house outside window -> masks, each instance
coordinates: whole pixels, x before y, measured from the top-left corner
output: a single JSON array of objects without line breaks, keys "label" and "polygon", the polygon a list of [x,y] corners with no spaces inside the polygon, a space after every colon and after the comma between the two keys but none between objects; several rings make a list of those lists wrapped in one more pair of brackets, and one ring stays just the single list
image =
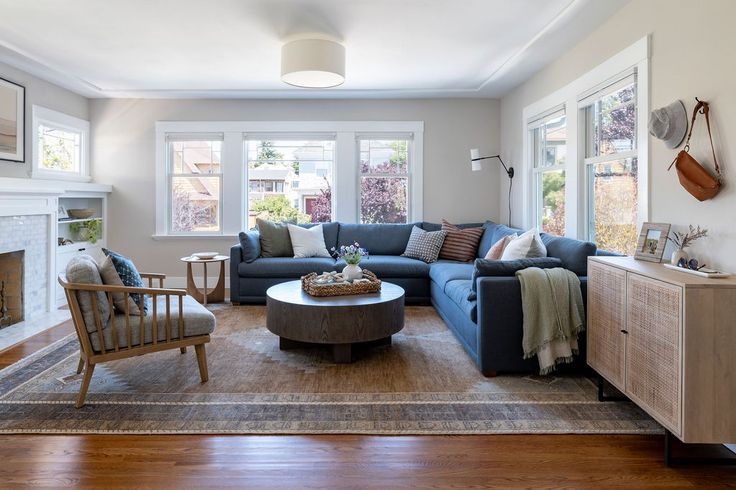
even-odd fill
[{"label": "house outside window", "polygon": [[565,236],[565,194],[566,176],[565,171],[567,152],[567,128],[565,111],[563,107],[533,121],[528,126],[534,188],[535,225],[540,231],[561,236]]},{"label": "house outside window", "polygon": [[[303,223],[328,222],[332,220],[332,176],[335,153],[335,141],[328,139],[300,139],[298,134],[291,139],[247,139],[248,198],[247,228],[255,228],[256,218]],[[258,182],[258,187],[254,190],[253,182]]]},{"label": "house outside window", "polygon": [[584,122],[585,142],[584,163],[587,201],[586,208],[588,239],[597,243],[599,248],[633,256],[637,242],[639,203],[637,128],[637,111],[636,74],[631,74],[586,98],[582,105],[582,118]]},{"label": "house outside window", "polygon": [[410,214],[409,206],[410,200],[410,153],[411,141],[406,138],[401,139],[359,139],[359,194],[360,198],[359,217],[359,223],[406,223]]},{"label": "house outside window", "polygon": [[32,176],[38,178],[89,181],[89,122],[66,114],[38,106],[33,106],[33,157]]},{"label": "house outside window", "polygon": [[170,136],[168,142],[169,158],[168,179],[170,196],[169,223],[169,232],[173,234],[209,234],[221,232],[222,198],[222,171],[221,166],[222,144],[222,135],[200,135],[196,136]]}]

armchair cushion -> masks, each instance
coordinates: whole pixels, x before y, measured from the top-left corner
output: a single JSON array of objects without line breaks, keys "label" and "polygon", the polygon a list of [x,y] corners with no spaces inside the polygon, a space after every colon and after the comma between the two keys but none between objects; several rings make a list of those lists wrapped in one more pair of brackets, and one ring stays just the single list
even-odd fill
[{"label": "armchair cushion", "polygon": [[[171,339],[178,340],[179,334],[179,300],[182,299],[182,316],[184,320],[184,338],[209,334],[214,331],[216,322],[214,315],[190,296],[170,296]],[[166,341],[166,295],[161,295],[156,297],[156,309],[157,341]],[[127,334],[124,314],[117,314],[114,318],[115,329],[118,339],[118,346],[127,347]],[[150,314],[144,317],[144,338],[143,345],[152,343],[154,314]],[[131,331],[131,344],[135,347],[141,345],[140,338],[140,320],[137,318],[130,321]],[[109,322],[103,330],[104,344],[107,351],[114,347],[113,338],[113,323]],[[99,336],[91,332],[89,336],[93,349],[97,352],[102,352]]]},{"label": "armchair cushion", "polygon": [[[110,256],[106,256],[99,266],[99,272],[103,282],[106,285],[125,286],[114,265]],[[113,293],[112,296],[115,310],[124,313],[126,309],[126,301],[129,315],[141,316],[141,312],[138,306],[130,295],[122,293]]]},{"label": "armchair cushion", "polygon": [[[92,294],[96,294],[97,308],[97,313],[103,327],[104,328],[109,320],[111,306],[105,293],[101,291],[96,292],[84,291],[77,291],[77,299],[87,331],[92,332],[96,331],[95,312],[94,314]],[[69,283],[102,285],[103,283],[96,262],[88,255],[82,254],[74,257],[68,262],[66,270],[66,277]]]},{"label": "armchair cushion", "polygon": [[[124,285],[130,287],[146,288],[146,285],[132,261],[128,258],[116,252],[103,248],[103,253],[111,258],[112,262]],[[138,294],[129,294],[133,300],[144,313],[148,313],[150,303],[150,299]]]}]

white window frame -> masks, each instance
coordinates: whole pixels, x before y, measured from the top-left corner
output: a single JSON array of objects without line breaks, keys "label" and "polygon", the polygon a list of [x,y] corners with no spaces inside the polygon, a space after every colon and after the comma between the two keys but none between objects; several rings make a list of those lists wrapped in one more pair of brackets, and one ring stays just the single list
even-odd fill
[{"label": "white window frame", "polygon": [[566,125],[568,117],[566,113],[566,107],[564,106],[554,108],[533,118],[527,125],[527,135],[530,146],[529,153],[531,160],[532,184],[533,188],[532,197],[534,201],[533,206],[533,226],[542,232],[542,191],[541,178],[544,173],[562,170],[566,171],[566,165],[554,165],[545,167],[535,166],[536,158],[539,155],[537,142],[532,134],[539,130],[548,122],[559,117],[565,117]]},{"label": "white window frame", "polygon": [[565,199],[565,220],[566,236],[581,239],[587,238],[587,187],[584,164],[585,132],[579,114],[574,117],[579,101],[595,90],[629,70],[636,70],[637,90],[637,125],[638,191],[639,195],[638,218],[639,225],[649,219],[649,154],[647,130],[647,119],[649,112],[649,37],[644,37],[562,88],[524,108],[522,113],[523,161],[521,180],[523,206],[522,227],[529,228],[535,226],[533,163],[530,148],[528,125],[538,115],[563,104],[567,109],[567,159],[565,167],[566,182]]},{"label": "white window frame", "polygon": [[166,134],[171,133],[220,133],[224,135],[221,160],[223,178],[221,207],[223,212],[220,233],[214,234],[196,233],[196,237],[235,238],[246,224],[248,198],[247,187],[247,164],[245,157],[246,146],[245,136],[252,133],[291,134],[298,136],[307,133],[335,133],[335,152],[333,174],[333,220],[352,224],[358,222],[359,205],[357,152],[356,135],[367,133],[382,134],[413,134],[409,200],[410,222],[423,220],[423,143],[424,121],[157,121],[155,125],[156,142],[156,218],[153,239],[190,238],[193,235],[169,234],[169,195],[167,181],[167,153]]},{"label": "white window frame", "polygon": [[[176,235],[187,236],[221,235],[223,230],[223,219],[224,215],[223,194],[224,174],[222,160],[220,166],[220,172],[216,174],[174,173],[171,158],[172,154],[170,144],[175,141],[218,141],[222,142],[221,151],[224,146],[224,136],[220,133],[204,133],[192,134],[184,133],[166,133],[166,171],[167,201],[166,214],[167,234],[172,236]],[[218,221],[220,228],[218,232],[184,231],[175,231],[171,229],[172,221],[172,213],[171,198],[173,191],[173,181],[174,177],[196,178],[199,177],[219,177],[220,184],[219,185]],[[169,140],[168,136],[175,136],[176,139]]]},{"label": "white window frame", "polygon": [[[86,182],[91,181],[89,159],[90,137],[90,125],[89,121],[37,105],[32,105],[32,158],[31,177],[40,179],[67,180]],[[43,154],[39,149],[39,129],[42,125],[80,134],[80,154],[79,171],[73,172],[43,168],[42,163]]]},{"label": "white window frame", "polygon": [[[356,154],[355,167],[356,165],[356,183],[357,205],[355,223],[361,223],[362,219],[360,205],[361,197],[361,180],[363,177],[374,178],[407,178],[407,223],[418,221],[422,221],[422,217],[414,219],[415,214],[413,209],[415,205],[413,198],[415,192],[413,188],[416,182],[414,175],[414,133],[387,133],[364,133],[356,134],[355,140]],[[380,173],[360,174],[360,142],[364,140],[407,141],[407,173]]]}]

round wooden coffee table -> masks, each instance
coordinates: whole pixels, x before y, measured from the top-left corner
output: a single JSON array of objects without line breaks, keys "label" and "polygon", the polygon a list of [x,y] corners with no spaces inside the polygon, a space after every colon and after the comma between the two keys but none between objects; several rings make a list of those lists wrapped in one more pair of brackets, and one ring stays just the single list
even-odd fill
[{"label": "round wooden coffee table", "polygon": [[392,336],[404,327],[404,290],[400,286],[383,281],[381,291],[377,293],[326,297],[314,297],[307,294],[301,289],[301,284],[299,280],[282,283],[271,287],[267,291],[267,329],[280,337],[280,346],[282,350],[298,347],[304,344],[327,344],[332,346],[334,361],[338,363],[348,363],[352,361],[352,344],[364,343],[390,344]]}]

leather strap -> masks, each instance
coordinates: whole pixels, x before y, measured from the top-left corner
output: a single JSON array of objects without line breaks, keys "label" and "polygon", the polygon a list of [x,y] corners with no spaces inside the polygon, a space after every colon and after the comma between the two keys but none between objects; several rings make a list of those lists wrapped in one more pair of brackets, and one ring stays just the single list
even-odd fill
[{"label": "leather strap", "polygon": [[705,116],[706,123],[709,136],[712,153],[714,161],[715,170],[720,181],[721,175],[720,168],[716,157],[712,137],[709,116],[709,105],[707,102],[699,100],[694,108],[690,128],[685,146],[683,151],[689,152],[689,145],[694,126],[698,113],[702,109]]}]

